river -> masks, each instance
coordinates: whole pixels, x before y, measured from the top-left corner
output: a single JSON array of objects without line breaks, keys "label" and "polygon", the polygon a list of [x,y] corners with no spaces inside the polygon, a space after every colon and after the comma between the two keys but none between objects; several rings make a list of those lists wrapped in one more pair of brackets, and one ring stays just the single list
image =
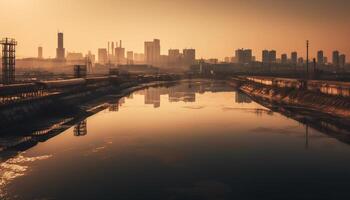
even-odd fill
[{"label": "river", "polygon": [[54,137],[26,147],[5,149],[0,154],[0,199],[152,199],[335,199],[349,199],[350,171],[350,146],[346,143],[262,106],[224,83],[209,81],[186,82],[170,87],[150,88],[135,92],[129,96],[112,102],[108,108],[84,120]]}]

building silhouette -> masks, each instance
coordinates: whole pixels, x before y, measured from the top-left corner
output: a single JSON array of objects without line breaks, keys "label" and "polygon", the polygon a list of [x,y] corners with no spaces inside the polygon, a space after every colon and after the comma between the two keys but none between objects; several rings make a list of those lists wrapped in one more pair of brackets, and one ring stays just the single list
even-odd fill
[{"label": "building silhouette", "polygon": [[270,62],[269,55],[269,51],[267,50],[263,50],[262,53],[262,63],[264,63],[265,64]]},{"label": "building silhouette", "polygon": [[179,49],[169,49],[168,52],[168,65],[172,66],[175,65],[179,64],[181,57]]},{"label": "building silhouette", "polygon": [[292,52],[291,55],[291,63],[294,65],[296,65],[298,61],[298,57],[297,52]]},{"label": "building silhouette", "polygon": [[108,61],[108,55],[107,55],[108,53],[106,48],[99,48],[98,51],[98,63],[102,64],[106,64]]},{"label": "building silhouette", "polygon": [[282,54],[281,57],[281,63],[283,64],[287,64],[288,63],[288,59],[287,54]]},{"label": "building silhouette", "polygon": [[43,59],[43,47],[39,46],[38,49],[38,59]]},{"label": "building silhouette", "polygon": [[333,51],[332,56],[332,63],[333,65],[338,67],[340,62],[339,61],[339,51]]},{"label": "building silhouette", "polygon": [[345,54],[341,54],[339,57],[339,65],[342,67],[344,67],[346,63],[346,58]]},{"label": "building silhouette", "polygon": [[155,39],[152,41],[146,41],[144,44],[144,49],[145,63],[151,65],[158,66],[160,61],[160,41],[159,39]]},{"label": "building silhouette", "polygon": [[195,49],[183,49],[183,60],[185,65],[189,66],[195,64],[196,57],[196,53]]},{"label": "building silhouette", "polygon": [[269,62],[272,63],[276,63],[277,59],[277,55],[275,50],[271,50],[270,52],[269,50]]},{"label": "building silhouette", "polygon": [[252,52],[252,50],[250,49],[237,49],[235,52],[235,56],[237,60],[238,63],[242,64],[251,63],[253,59]]},{"label": "building silhouette", "polygon": [[127,54],[127,64],[134,64],[134,55],[133,51],[128,51]]},{"label": "building silhouette", "polygon": [[58,35],[58,45],[56,51],[56,58],[57,60],[61,60],[61,61],[65,59],[65,55],[64,40],[64,36],[62,32],[59,32]]},{"label": "building silhouette", "polygon": [[321,65],[323,65],[325,63],[324,60],[324,54],[322,50],[321,50],[317,52],[317,63]]}]

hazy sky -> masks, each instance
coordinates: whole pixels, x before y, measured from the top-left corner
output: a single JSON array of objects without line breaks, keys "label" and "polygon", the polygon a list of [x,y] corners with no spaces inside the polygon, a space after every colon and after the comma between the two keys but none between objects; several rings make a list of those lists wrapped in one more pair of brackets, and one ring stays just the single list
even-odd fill
[{"label": "hazy sky", "polygon": [[262,49],[276,49],[278,54],[295,50],[303,55],[305,51],[304,44],[306,39],[310,39],[313,55],[317,49],[324,49],[328,56],[334,48],[350,56],[350,0],[0,0],[0,37],[15,37],[18,42],[18,57],[31,56],[37,56],[37,46],[42,45],[44,49],[44,57],[54,57],[57,43],[57,30],[64,31],[66,51],[86,53],[89,49],[95,54],[98,47],[107,47],[107,41],[117,41],[121,39],[127,50],[133,50],[137,52],[143,52],[143,42],[158,37],[161,41],[161,48],[162,54],[166,54],[169,48],[196,48],[198,58],[203,57],[207,58],[232,56],[236,48],[252,48],[255,55],[260,58]]}]

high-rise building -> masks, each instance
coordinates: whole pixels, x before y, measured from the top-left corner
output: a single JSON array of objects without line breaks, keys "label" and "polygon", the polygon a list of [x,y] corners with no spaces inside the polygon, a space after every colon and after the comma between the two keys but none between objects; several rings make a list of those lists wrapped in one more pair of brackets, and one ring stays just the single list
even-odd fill
[{"label": "high-rise building", "polygon": [[262,62],[265,63],[269,63],[270,62],[269,55],[269,51],[267,50],[263,50],[262,53]]},{"label": "high-rise building", "polygon": [[322,50],[321,50],[317,52],[317,63],[321,65],[325,64],[324,63],[324,54]]},{"label": "high-rise building", "polygon": [[277,55],[275,50],[271,50],[270,52],[269,50],[269,60],[271,63],[275,63],[277,59]]},{"label": "high-rise building", "polygon": [[183,56],[184,64],[189,66],[190,65],[196,64],[195,63],[196,57],[196,53],[195,49],[183,49]]},{"label": "high-rise building", "polygon": [[251,63],[253,59],[251,58],[253,58],[252,54],[252,50],[250,49],[239,49],[235,51],[235,56],[237,59],[238,63],[244,64],[249,63]]},{"label": "high-rise building", "polygon": [[297,52],[292,52],[291,55],[291,63],[294,65],[296,65],[298,60]]},{"label": "high-rise building", "polygon": [[180,58],[180,53],[179,49],[169,49],[168,52],[168,56],[169,64],[175,64],[179,62]]},{"label": "high-rise building", "polygon": [[127,51],[127,64],[133,64],[134,59],[134,55],[133,51]]},{"label": "high-rise building", "polygon": [[339,65],[342,67],[344,67],[346,63],[346,58],[345,54],[341,54],[339,57]]},{"label": "high-rise building", "polygon": [[64,43],[64,39],[63,35],[64,36],[62,32],[59,32],[58,35],[58,45],[56,51],[56,59],[60,60],[64,60],[65,58],[65,52]]},{"label": "high-rise building", "polygon": [[283,64],[287,64],[288,61],[287,54],[281,54],[281,63]]},{"label": "high-rise building", "polygon": [[43,49],[40,45],[38,48],[38,59],[43,59]]},{"label": "high-rise building", "polygon": [[118,48],[115,48],[115,60],[117,64],[123,64],[125,61],[125,48],[120,47],[116,47]]},{"label": "high-rise building", "polygon": [[98,63],[103,64],[107,64],[108,60],[108,53],[106,48],[102,48],[98,49]]},{"label": "high-rise building", "polygon": [[160,41],[159,39],[155,39],[152,41],[146,41],[144,45],[145,62],[150,65],[154,65],[156,66],[160,64]]},{"label": "high-rise building", "polygon": [[339,51],[333,51],[332,58],[332,64],[335,66],[339,66]]}]

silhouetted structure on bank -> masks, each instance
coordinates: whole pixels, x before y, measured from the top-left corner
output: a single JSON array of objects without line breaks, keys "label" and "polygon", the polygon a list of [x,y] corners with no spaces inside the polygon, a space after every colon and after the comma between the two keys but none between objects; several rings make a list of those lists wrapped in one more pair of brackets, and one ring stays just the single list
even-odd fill
[{"label": "silhouetted structure on bank", "polygon": [[16,51],[15,48],[17,44],[17,42],[13,39],[8,38],[4,38],[4,39],[0,41],[0,43],[2,46],[2,83],[5,84],[10,84],[15,82],[15,65],[16,59],[15,55]]}]

